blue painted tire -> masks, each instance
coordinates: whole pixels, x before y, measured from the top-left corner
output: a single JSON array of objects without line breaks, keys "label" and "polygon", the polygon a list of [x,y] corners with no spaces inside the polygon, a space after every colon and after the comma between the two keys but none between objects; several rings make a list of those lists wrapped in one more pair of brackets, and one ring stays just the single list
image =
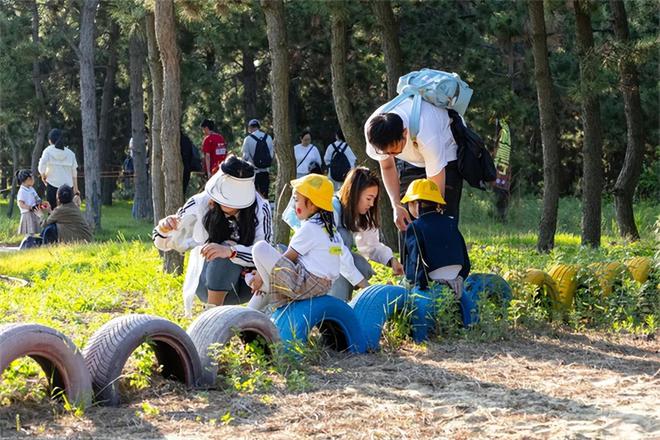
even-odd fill
[{"label": "blue painted tire", "polygon": [[501,277],[494,274],[475,273],[468,276],[465,282],[464,290],[461,299],[461,309],[463,324],[466,328],[479,322],[478,309],[478,302],[485,294],[487,298],[497,299],[503,308],[507,307],[512,297],[512,290],[509,284]]},{"label": "blue painted tire", "polygon": [[377,350],[379,346],[383,325],[396,311],[400,311],[404,309],[406,305],[408,297],[407,291],[403,286],[385,285],[372,285],[362,291],[359,296],[355,297],[350,303],[363,330],[366,343],[367,350]]},{"label": "blue painted tire", "polygon": [[422,342],[428,339],[429,332],[435,328],[439,287],[425,290],[414,288],[410,293],[408,298],[411,305],[411,331],[413,340],[418,343]]},{"label": "blue painted tire", "polygon": [[326,345],[338,351],[349,351],[355,353],[364,353],[366,349],[362,328],[352,308],[343,301],[328,295],[292,302],[275,310],[271,318],[279,332],[280,338],[288,350],[295,340],[307,342],[309,332],[315,327],[319,328]]}]

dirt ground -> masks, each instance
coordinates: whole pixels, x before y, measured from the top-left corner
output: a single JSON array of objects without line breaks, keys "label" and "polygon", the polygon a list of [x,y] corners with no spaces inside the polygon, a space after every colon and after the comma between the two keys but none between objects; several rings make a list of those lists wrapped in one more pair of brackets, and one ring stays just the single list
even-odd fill
[{"label": "dirt ground", "polygon": [[[396,352],[365,355],[331,354],[307,372],[312,387],[304,392],[292,393],[280,388],[268,394],[231,395],[220,391],[185,391],[169,382],[118,408],[91,408],[81,417],[54,414],[47,408],[31,408],[18,404],[0,409],[0,438],[31,437],[85,439],[199,439],[214,438],[255,439],[259,438],[290,439],[312,438],[316,439],[519,438],[531,439],[560,438],[660,438],[660,344],[654,339],[554,332],[548,335],[517,334],[509,340],[494,343],[452,342],[424,346],[406,345]],[[226,426],[220,420],[228,411],[233,418]],[[17,413],[21,423],[20,431],[15,428]]]}]

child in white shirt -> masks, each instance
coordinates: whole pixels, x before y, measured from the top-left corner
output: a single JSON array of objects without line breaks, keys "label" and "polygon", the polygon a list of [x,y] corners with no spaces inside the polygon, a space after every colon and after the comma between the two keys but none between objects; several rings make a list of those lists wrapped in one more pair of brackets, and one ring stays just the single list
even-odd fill
[{"label": "child in white shirt", "polygon": [[40,228],[41,200],[36,191],[33,187],[34,183],[34,179],[30,170],[18,170],[15,176],[17,184],[20,185],[17,195],[17,202],[21,215],[18,232],[18,234],[27,235],[35,234],[40,232]]},{"label": "child in white shirt", "polygon": [[253,260],[256,267],[250,285],[254,294],[247,307],[263,311],[270,304],[277,307],[293,301],[305,299],[326,294],[330,289],[333,282],[339,277],[340,265],[343,243],[334,223],[332,199],[333,195],[333,184],[326,176],[311,174],[291,182],[294,191],[295,209],[296,215],[302,222],[301,227],[295,232],[285,253],[281,254],[267,242],[262,241],[254,245],[252,252]]}]

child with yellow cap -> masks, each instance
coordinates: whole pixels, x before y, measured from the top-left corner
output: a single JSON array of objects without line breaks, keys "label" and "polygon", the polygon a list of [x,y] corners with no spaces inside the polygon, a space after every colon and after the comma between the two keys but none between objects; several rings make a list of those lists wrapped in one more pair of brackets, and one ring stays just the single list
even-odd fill
[{"label": "child with yellow cap", "polygon": [[325,175],[310,174],[292,181],[295,215],[301,220],[301,224],[292,237],[288,248],[283,255],[264,240],[253,246],[252,255],[256,269],[250,284],[254,294],[247,307],[263,311],[269,304],[277,307],[292,301],[305,299],[326,294],[330,289],[332,284],[339,276],[343,242],[334,224],[333,203],[334,185]]},{"label": "child with yellow cap", "polygon": [[459,230],[456,218],[445,213],[444,209],[446,205],[437,185],[429,179],[416,179],[410,184],[404,197],[400,202],[408,204],[408,208],[414,220],[408,224],[405,235],[405,244],[407,256],[405,271],[407,280],[422,289],[427,289],[430,281],[446,284],[452,289],[458,298],[462,295],[463,281],[470,272],[470,263],[464,239]]}]

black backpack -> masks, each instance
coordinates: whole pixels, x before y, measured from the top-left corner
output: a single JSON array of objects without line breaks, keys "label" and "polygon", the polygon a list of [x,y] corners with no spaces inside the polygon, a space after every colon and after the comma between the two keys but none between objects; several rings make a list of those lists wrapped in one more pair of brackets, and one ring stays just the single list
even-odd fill
[{"label": "black backpack", "polygon": [[345,141],[338,147],[333,143],[332,145],[335,150],[330,160],[330,175],[334,181],[339,182],[343,182],[351,168],[350,163],[345,153],[348,146]]},{"label": "black backpack", "polygon": [[268,134],[264,134],[263,138],[259,138],[251,133],[250,136],[256,141],[255,150],[253,157],[253,163],[256,168],[269,168],[272,163],[272,157],[269,150],[267,142]]},{"label": "black backpack", "polygon": [[453,137],[458,147],[457,152],[457,156],[458,170],[462,177],[473,187],[484,190],[487,188],[486,183],[496,180],[497,173],[493,160],[482,139],[464,124],[462,119],[458,113],[451,109],[447,109],[451,122],[450,126]]}]

